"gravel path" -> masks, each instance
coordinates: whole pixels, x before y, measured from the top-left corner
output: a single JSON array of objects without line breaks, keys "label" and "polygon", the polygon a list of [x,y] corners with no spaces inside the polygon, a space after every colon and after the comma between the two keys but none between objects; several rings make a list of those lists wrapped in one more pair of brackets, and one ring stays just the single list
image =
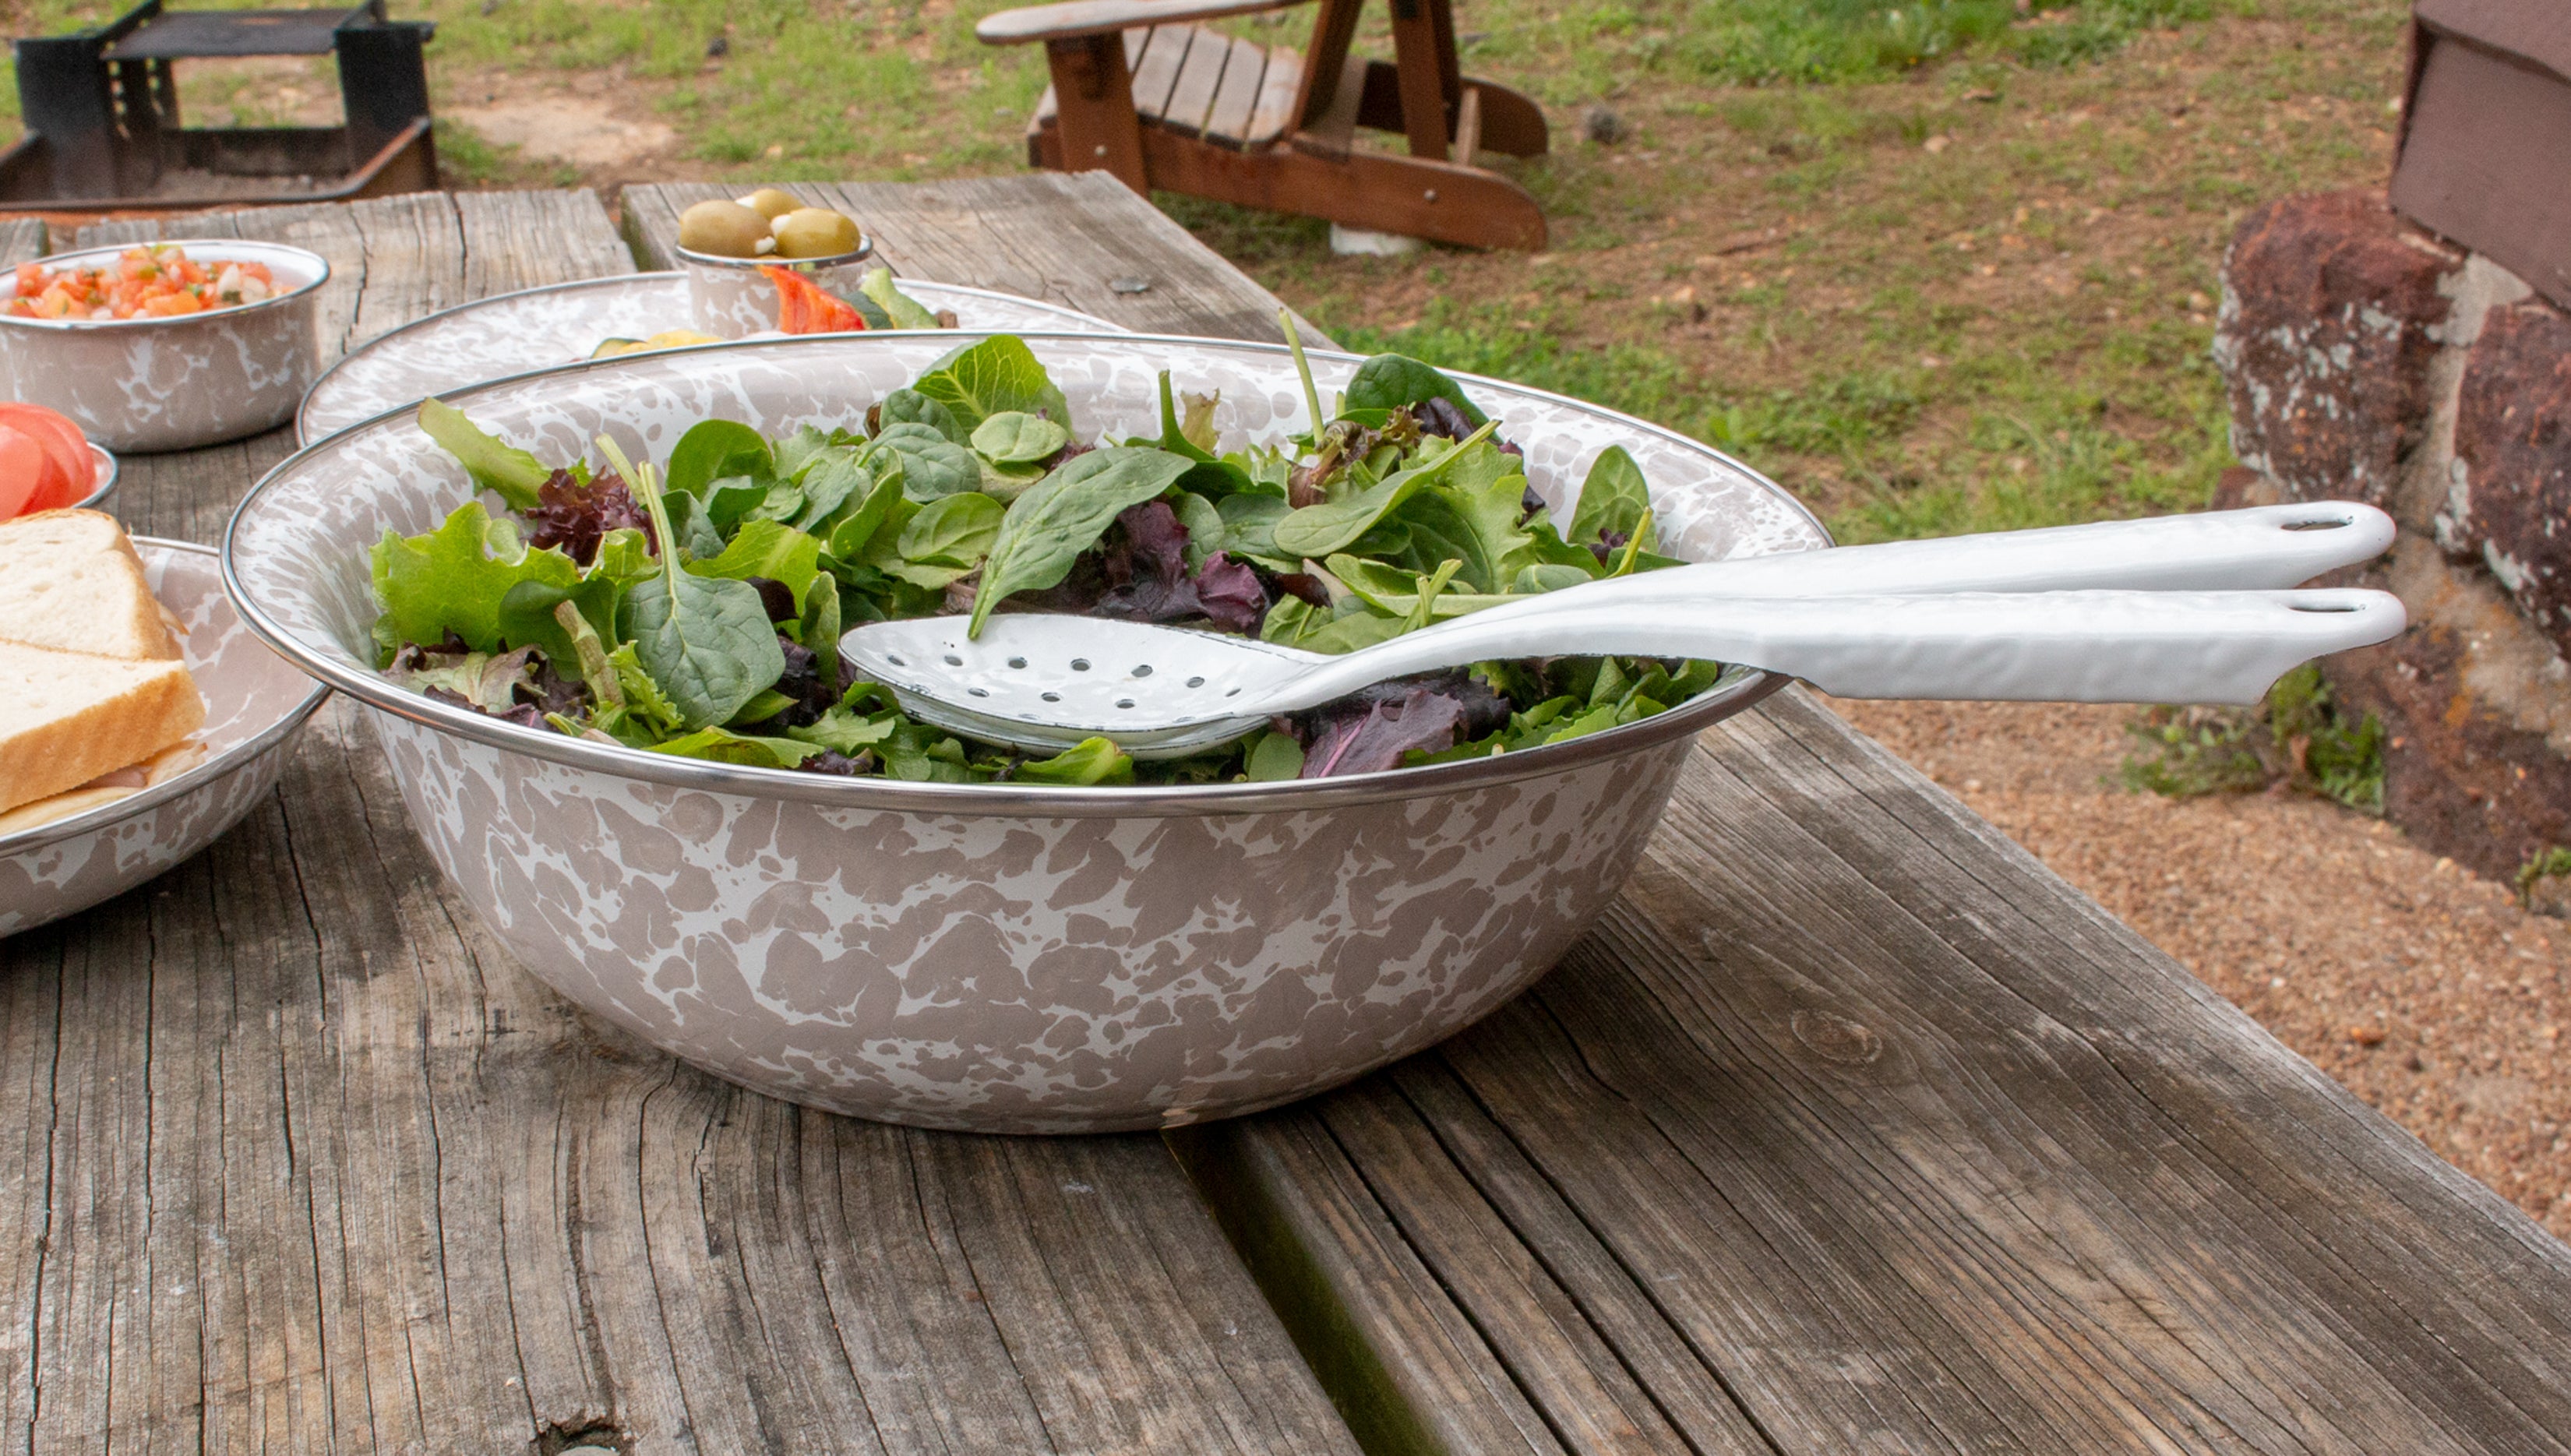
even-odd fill
[{"label": "gravel path", "polygon": [[2571,925],[2520,911],[2511,891],[2410,845],[2394,827],[2317,800],[2259,794],[2171,800],[2115,786],[2129,710],[2080,706],[1832,702],[1842,717],[1927,773],[2367,1102],[2565,1238],[2571,1238]]}]

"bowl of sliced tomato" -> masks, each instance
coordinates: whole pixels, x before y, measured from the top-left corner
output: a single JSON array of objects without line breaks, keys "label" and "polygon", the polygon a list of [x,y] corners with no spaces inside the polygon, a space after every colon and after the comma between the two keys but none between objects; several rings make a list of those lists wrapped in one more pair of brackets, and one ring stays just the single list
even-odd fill
[{"label": "bowl of sliced tomato", "polygon": [[119,473],[114,455],[87,439],[72,420],[44,406],[20,402],[0,402],[0,520],[65,508],[109,510]]},{"label": "bowl of sliced tomato", "polygon": [[318,371],[318,297],[331,269],[319,254],[283,244],[238,240],[190,240],[78,250],[25,263],[0,277],[0,396],[46,407],[68,418],[88,439],[115,451],[144,452],[193,448],[259,432],[288,420]]}]

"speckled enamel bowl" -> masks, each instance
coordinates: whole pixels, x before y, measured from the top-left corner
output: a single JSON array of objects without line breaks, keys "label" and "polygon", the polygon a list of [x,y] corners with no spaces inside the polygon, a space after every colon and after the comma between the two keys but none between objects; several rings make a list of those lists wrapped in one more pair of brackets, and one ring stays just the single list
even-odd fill
[{"label": "speckled enamel bowl", "polygon": [[[367,546],[385,531],[426,531],[474,493],[464,474],[400,413],[339,433],[279,465],[245,501],[225,541],[227,582],[252,627],[312,673],[375,708],[395,778],[432,853],[504,942],[549,984],[591,1011],[739,1084],[836,1112],[935,1128],[1022,1133],[1135,1129],[1240,1114],[1325,1089],[1451,1035],[1531,983],[1588,927],[1616,893],[1661,812],[1693,733],[1779,685],[1743,671],[1684,708],[1618,730],[1498,758],[1310,782],[1088,790],[834,778],[651,755],[502,724],[397,690],[375,675]],[[660,458],[699,419],[728,416],[774,435],[801,423],[844,425],[959,341],[952,335],[882,334],[757,342],[580,364],[446,395],[484,425],[546,459],[570,460],[604,429],[638,458]],[[1736,462],[1673,433],[1593,406],[1495,381],[1467,379],[1467,389],[1526,450],[1531,480],[1560,514],[1601,449],[1624,444],[1650,478],[1666,543],[1698,560],[1821,547],[1826,535],[1784,491]],[[1192,391],[1220,390],[1216,421],[1228,444],[1286,434],[1301,415],[1299,384],[1284,348],[1197,339],[1029,333],[1087,436],[1158,432],[1158,370]],[[1343,387],[1358,359],[1314,354],[1321,390]]]},{"label": "speckled enamel bowl", "polygon": [[133,540],[155,596],[181,624],[186,662],[207,704],[208,721],[200,735],[210,751],[206,761],[165,782],[65,819],[0,836],[0,937],[30,929],[123,893],[191,857],[239,821],[276,783],[295,733],[328,693],[245,630],[224,590],[217,554],[211,547],[139,537]]},{"label": "speckled enamel bowl", "polygon": [[[176,240],[171,243],[199,262],[255,261],[266,264],[283,291],[258,303],[176,317],[97,320],[39,319],[0,315],[0,397],[46,405],[73,419],[92,440],[122,453],[194,448],[264,431],[290,419],[318,370],[316,326],[319,289],[329,275],[329,263],[316,253],[283,244],[231,240]],[[123,245],[71,251],[41,259],[49,268],[96,267],[114,262]]]},{"label": "speckled enamel bowl", "polygon": [[856,295],[864,273],[872,267],[873,243],[861,233],[858,245],[847,252],[812,258],[788,258],[772,255],[743,258],[704,253],[681,247],[674,250],[687,283],[694,328],[723,338],[736,339],[779,327],[780,300],[775,283],[761,269],[778,265],[802,275],[824,291],[844,296]]}]

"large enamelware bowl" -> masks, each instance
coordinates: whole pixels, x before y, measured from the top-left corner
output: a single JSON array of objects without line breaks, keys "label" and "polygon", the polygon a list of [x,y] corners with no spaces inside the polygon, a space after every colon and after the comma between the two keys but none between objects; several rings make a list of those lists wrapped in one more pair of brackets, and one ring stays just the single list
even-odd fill
[{"label": "large enamelware bowl", "polygon": [[[1236,1115],[1323,1090],[1453,1034],[1539,977],[1605,908],[1653,830],[1694,732],[1780,685],[1746,670],[1680,710],[1607,733],[1492,759],[1308,782],[1128,789],[908,783],[746,768],[637,752],[503,724],[400,691],[376,675],[367,548],[386,531],[425,532],[474,494],[465,474],[401,413],[356,426],[289,458],[246,499],[225,540],[226,581],[247,622],[295,663],[374,708],[393,772],[429,849],[494,930],[541,978],[583,1007],[720,1076],[789,1100],[863,1117],[947,1129],[1022,1133],[1125,1130]],[[958,342],[955,336],[883,334],[763,342],[597,361],[447,394],[481,424],[550,461],[570,461],[604,430],[637,458],[663,458],[689,425],[722,416],[779,435],[799,424],[847,425]],[[1671,432],[1585,404],[1495,381],[1467,379],[1466,389],[1525,448],[1531,481],[1560,515],[1603,448],[1625,445],[1650,479],[1666,548],[1697,560],[1823,547],[1827,536],[1792,498],[1752,470]],[[1191,392],[1221,391],[1215,419],[1227,446],[1286,434],[1300,420],[1300,385],[1284,348],[1201,339],[1028,333],[1086,436],[1158,433],[1158,371]],[[1313,355],[1323,397],[1346,383],[1355,357]]]}]

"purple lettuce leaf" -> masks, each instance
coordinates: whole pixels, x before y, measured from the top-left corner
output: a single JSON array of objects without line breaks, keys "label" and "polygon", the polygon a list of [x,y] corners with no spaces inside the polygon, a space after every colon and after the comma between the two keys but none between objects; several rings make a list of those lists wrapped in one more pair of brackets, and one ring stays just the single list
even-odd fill
[{"label": "purple lettuce leaf", "polygon": [[647,514],[633,498],[625,481],[612,471],[602,473],[583,485],[569,470],[556,470],[538,489],[538,504],[522,513],[535,527],[529,543],[532,549],[559,548],[585,568],[595,562],[603,535],[614,529],[639,528],[657,553],[657,542]]}]

